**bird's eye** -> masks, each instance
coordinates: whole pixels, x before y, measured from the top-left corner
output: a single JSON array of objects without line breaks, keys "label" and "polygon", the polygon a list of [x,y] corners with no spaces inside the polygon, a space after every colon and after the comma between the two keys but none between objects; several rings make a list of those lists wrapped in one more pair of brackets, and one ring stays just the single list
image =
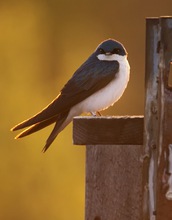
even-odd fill
[{"label": "bird's eye", "polygon": [[114,54],[120,54],[121,50],[119,48],[115,48],[112,52]]},{"label": "bird's eye", "polygon": [[105,51],[101,48],[99,48],[99,53],[101,54],[105,54]]}]

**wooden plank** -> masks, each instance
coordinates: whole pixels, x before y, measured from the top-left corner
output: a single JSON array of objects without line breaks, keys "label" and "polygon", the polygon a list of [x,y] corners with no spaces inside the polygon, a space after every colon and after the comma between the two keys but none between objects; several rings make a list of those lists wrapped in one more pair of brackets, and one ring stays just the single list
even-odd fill
[{"label": "wooden plank", "polygon": [[134,145],[136,146],[103,145],[99,145],[93,146],[91,145],[86,147],[86,209],[85,220],[142,220],[141,214],[142,200],[142,162],[140,161],[140,157],[142,149],[142,146]]},{"label": "wooden plank", "polygon": [[141,145],[143,142],[143,116],[135,116],[131,117],[127,116],[119,117],[92,117],[86,116],[84,117],[75,117],[73,121],[73,140],[74,144],[79,145],[85,145],[106,144],[106,145],[110,144],[119,145],[117,144],[126,145]]}]

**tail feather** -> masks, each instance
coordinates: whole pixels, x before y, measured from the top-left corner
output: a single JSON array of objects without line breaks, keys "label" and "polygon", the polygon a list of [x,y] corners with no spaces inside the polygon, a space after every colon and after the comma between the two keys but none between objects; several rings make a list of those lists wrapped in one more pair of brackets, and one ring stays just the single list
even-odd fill
[{"label": "tail feather", "polygon": [[54,118],[56,116],[60,113],[62,109],[61,105],[62,99],[61,101],[60,95],[55,99],[47,106],[41,111],[36,114],[32,117],[28,119],[27,119],[13,127],[11,130],[12,131],[18,130],[32,125],[36,124],[40,122],[46,121],[48,119]]},{"label": "tail feather", "polygon": [[51,118],[47,120],[33,125],[26,129],[14,138],[16,139],[21,138],[31,134],[40,130],[46,127],[47,126],[51,125],[53,123],[57,120],[57,117],[52,117],[54,118]]},{"label": "tail feather", "polygon": [[25,128],[26,127],[27,127],[38,124],[40,123],[40,124],[45,122],[45,124],[47,120],[46,119],[50,119],[50,120],[52,119],[53,121],[54,117],[57,117],[57,115],[53,116],[49,118],[48,117],[46,118],[46,116],[44,120],[42,119],[37,118],[37,115],[35,115],[35,116],[24,121],[18,124],[11,129],[11,131],[14,131]]},{"label": "tail feather", "polygon": [[51,133],[47,140],[45,145],[42,151],[42,152],[46,152],[46,151],[50,146],[59,133],[64,127],[63,128],[63,124],[66,119],[68,115],[68,111],[62,114],[60,114],[59,121],[58,119],[54,127],[54,128]]}]

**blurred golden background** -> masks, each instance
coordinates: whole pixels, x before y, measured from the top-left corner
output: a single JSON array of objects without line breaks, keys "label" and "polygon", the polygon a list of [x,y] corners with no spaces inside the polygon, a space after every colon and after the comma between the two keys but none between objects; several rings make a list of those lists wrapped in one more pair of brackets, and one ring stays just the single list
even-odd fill
[{"label": "blurred golden background", "polygon": [[119,1],[113,0],[104,1],[92,0],[83,1],[75,0],[71,1],[63,0],[0,0],[0,68],[1,78],[0,82],[1,98],[1,106],[0,110],[1,122],[0,187],[0,219],[7,220],[39,220],[63,220],[72,219],[79,220],[84,219],[85,163],[85,146],[72,146],[72,123],[57,138],[46,154],[40,153],[52,126],[24,139],[16,141],[12,138],[16,135],[9,131],[12,126],[38,112],[54,98],[73,73],[93,51],[101,41],[110,37],[118,40],[124,44],[129,54],[129,60],[131,67],[131,78],[127,89],[121,100],[102,115],[126,115],[144,114],[144,73],[145,51],[145,17],[167,15],[172,15],[172,0],[155,1],[147,0],[142,1],[136,0],[123,0]]}]

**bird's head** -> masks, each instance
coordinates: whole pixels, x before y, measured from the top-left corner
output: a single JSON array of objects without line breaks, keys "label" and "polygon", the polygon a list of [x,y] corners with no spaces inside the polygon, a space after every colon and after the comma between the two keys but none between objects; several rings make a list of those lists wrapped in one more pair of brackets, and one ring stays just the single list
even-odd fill
[{"label": "bird's head", "polygon": [[109,39],[104,41],[96,48],[95,53],[97,57],[99,60],[108,61],[113,61],[117,60],[121,57],[122,59],[122,57],[126,57],[127,56],[127,52],[123,45],[119,42],[115,40],[111,39]]}]

